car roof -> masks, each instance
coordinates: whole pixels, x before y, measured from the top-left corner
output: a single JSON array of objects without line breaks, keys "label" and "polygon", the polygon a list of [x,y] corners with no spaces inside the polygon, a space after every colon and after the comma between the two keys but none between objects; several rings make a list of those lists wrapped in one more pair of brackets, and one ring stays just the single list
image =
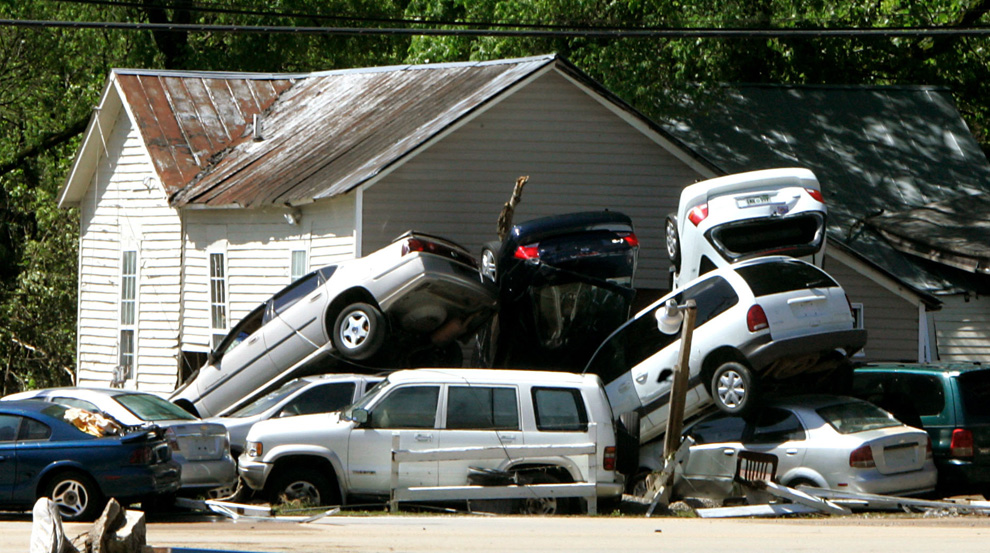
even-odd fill
[{"label": "car roof", "polygon": [[943,374],[971,372],[975,371],[990,370],[990,365],[982,364],[978,362],[953,362],[921,363],[876,362],[856,367],[855,371],[868,372],[890,372],[936,374]]},{"label": "car roof", "polygon": [[867,403],[864,401],[855,397],[824,394],[802,394],[798,395],[767,399],[764,403],[765,406],[782,408],[794,410],[813,410],[832,405],[848,403]]},{"label": "car roof", "polygon": [[433,382],[511,384],[515,383],[538,384],[555,384],[578,385],[584,384],[591,380],[597,379],[596,375],[583,375],[574,373],[555,371],[531,370],[450,368],[422,368],[398,371],[390,374],[387,379],[394,384],[398,383],[428,381]]},{"label": "car roof", "polygon": [[336,373],[332,374],[307,375],[293,380],[294,381],[301,381],[313,383],[331,381],[346,381],[369,380],[382,380],[386,377],[383,375],[371,375],[351,373]]},{"label": "car roof", "polygon": [[61,392],[82,398],[91,397],[112,397],[135,394],[142,395],[157,395],[147,392],[136,390],[113,388],[87,387],[75,387],[67,386],[65,387],[57,387],[34,390],[28,392],[35,392],[42,393],[47,396]]},{"label": "car roof", "polygon": [[46,409],[52,407],[52,403],[40,400],[32,399],[23,399],[19,400],[12,400],[0,402],[0,409],[10,412],[21,413],[41,413]]}]

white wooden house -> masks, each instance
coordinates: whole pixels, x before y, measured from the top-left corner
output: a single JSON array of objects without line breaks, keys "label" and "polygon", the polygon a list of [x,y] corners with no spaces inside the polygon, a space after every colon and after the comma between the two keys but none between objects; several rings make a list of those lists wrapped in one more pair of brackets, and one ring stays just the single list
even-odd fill
[{"label": "white wooden house", "polygon": [[[127,387],[160,392],[172,391],[180,375],[198,367],[214,342],[252,308],[308,270],[373,251],[406,230],[415,229],[448,237],[475,251],[495,236],[496,219],[518,176],[531,176],[515,220],[572,211],[610,209],[632,216],[642,245],[637,285],[650,298],[667,287],[668,266],[663,250],[662,223],[685,185],[723,172],[559,57],[553,55],[491,62],[373,68],[303,74],[262,74],[113,70],[60,196],[60,206],[80,208],[80,234],[77,384],[109,384],[117,371]],[[865,325],[887,326],[890,320],[870,317],[874,304],[892,307],[909,331],[905,339],[869,343],[867,351],[872,358],[924,358],[930,349],[929,312],[938,302],[905,286],[855,255],[830,247],[828,263],[846,286],[861,291]]]}]

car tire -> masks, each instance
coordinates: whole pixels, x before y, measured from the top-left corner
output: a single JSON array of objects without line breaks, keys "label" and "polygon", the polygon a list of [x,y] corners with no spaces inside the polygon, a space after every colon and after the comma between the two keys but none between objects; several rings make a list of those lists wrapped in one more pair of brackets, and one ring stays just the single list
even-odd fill
[{"label": "car tire", "polygon": [[652,497],[647,497],[649,494],[649,487],[648,478],[651,473],[651,471],[644,470],[639,472],[630,478],[626,485],[626,492],[630,495],[644,499],[648,499],[652,500]]},{"label": "car tire", "polygon": [[483,278],[484,278],[493,283],[497,282],[497,264],[495,251],[492,248],[486,247],[482,249],[479,270]]},{"label": "car tire", "polygon": [[305,506],[335,505],[340,504],[339,495],[330,480],[322,473],[312,469],[295,466],[281,469],[275,475],[267,489],[268,500],[273,505],[299,501]]},{"label": "car tire", "polygon": [[668,257],[674,268],[675,272],[680,270],[681,258],[681,248],[680,239],[677,228],[677,219],[675,215],[671,214],[666,217],[665,226],[665,241]]},{"label": "car tire", "polygon": [[742,415],[748,413],[756,403],[758,392],[756,379],[749,368],[738,362],[731,361],[722,364],[714,372],[710,385],[713,398],[717,408],[724,413],[735,415]]},{"label": "car tire", "polygon": [[619,472],[626,475],[633,475],[639,468],[640,428],[640,417],[638,412],[630,411],[620,415],[616,430],[616,438],[617,454],[616,467]]},{"label": "car tire", "polygon": [[377,353],[384,341],[386,328],[384,315],[378,308],[368,303],[358,302],[345,307],[336,317],[333,329],[333,344],[337,351],[344,357],[351,360],[363,360],[373,356]]},{"label": "car tire", "polygon": [[47,484],[43,496],[51,499],[58,507],[62,520],[70,522],[87,521],[95,520],[102,511],[106,502],[96,482],[86,474],[75,471],[67,471],[55,475]]},{"label": "car tire", "polygon": [[[528,515],[542,515],[547,516],[552,515],[569,514],[571,509],[571,498],[552,497],[546,498],[533,497],[521,499],[518,504],[517,513]],[[557,484],[562,482],[560,478],[542,470],[520,474],[519,481],[520,485],[535,484]]]}]

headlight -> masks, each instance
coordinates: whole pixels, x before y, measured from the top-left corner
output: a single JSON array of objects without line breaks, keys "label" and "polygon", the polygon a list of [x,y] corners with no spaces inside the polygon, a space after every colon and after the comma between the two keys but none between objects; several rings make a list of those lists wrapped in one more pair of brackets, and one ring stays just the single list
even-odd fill
[{"label": "headlight", "polygon": [[246,452],[249,457],[259,457],[263,455],[263,444],[260,442],[248,442],[247,445]]}]

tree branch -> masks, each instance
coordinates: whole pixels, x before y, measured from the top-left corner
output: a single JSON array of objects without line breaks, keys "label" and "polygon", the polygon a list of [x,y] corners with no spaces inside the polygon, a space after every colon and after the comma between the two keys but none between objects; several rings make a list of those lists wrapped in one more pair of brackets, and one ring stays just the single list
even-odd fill
[{"label": "tree branch", "polygon": [[23,150],[16,154],[13,159],[0,165],[0,177],[19,167],[28,159],[50,149],[61,145],[85,131],[90,118],[86,117],[77,121],[67,128],[60,131],[51,133],[43,137],[38,143]]}]

